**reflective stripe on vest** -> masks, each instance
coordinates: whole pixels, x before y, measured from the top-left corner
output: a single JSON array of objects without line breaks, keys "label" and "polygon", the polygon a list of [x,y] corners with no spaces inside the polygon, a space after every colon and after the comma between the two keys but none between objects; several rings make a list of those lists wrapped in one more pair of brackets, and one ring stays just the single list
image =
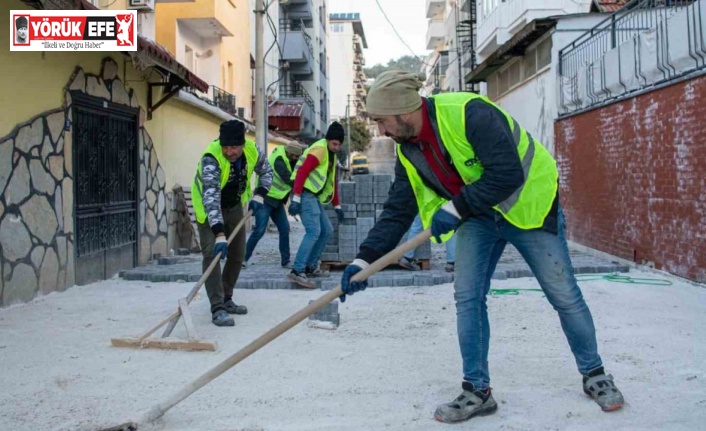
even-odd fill
[{"label": "reflective stripe on vest", "polygon": [[275,164],[278,158],[282,158],[290,174],[292,170],[290,161],[286,154],[285,147],[281,146],[274,149],[268,160],[273,169],[274,175],[272,184],[267,196],[278,200],[282,200],[290,192],[292,187],[283,179],[280,176],[276,169],[274,169]]},{"label": "reflective stripe on vest", "polygon": [[[486,98],[472,93],[446,93],[430,97],[435,105],[439,134],[443,145],[451,157],[454,166],[467,185],[481,179],[483,168],[476,157],[472,145],[466,138],[466,126],[465,109],[468,102],[478,99],[495,107],[505,116],[511,129],[521,162],[525,179],[522,185],[508,198],[493,208],[502,214],[507,221],[520,229],[531,229],[541,227],[552,206],[557,190],[558,173],[554,159],[545,148],[528,133],[509,115]],[[429,228],[434,212],[447,201],[425,185],[416,169],[405,156],[398,144],[398,155],[407,172],[415,194],[424,228]]]},{"label": "reflective stripe on vest", "polygon": [[[206,223],[207,216],[203,202],[202,160],[204,156],[209,155],[215,158],[218,163],[221,172],[220,183],[221,191],[226,185],[230,175],[231,163],[223,154],[221,145],[218,139],[209,144],[198,163],[196,174],[191,187],[192,197],[192,204],[196,220],[200,223]],[[243,150],[247,166],[247,179],[245,191],[241,197],[241,203],[244,207],[248,203],[252,194],[250,183],[255,166],[258,160],[258,151],[254,142],[247,138]]]},{"label": "reflective stripe on vest", "polygon": [[328,171],[329,161],[329,154],[327,141],[324,139],[317,141],[304,151],[302,156],[295,166],[291,179],[295,181],[298,170],[305,161],[311,150],[316,147],[324,147],[324,160],[320,161],[319,165],[309,175],[305,183],[304,188],[316,195],[321,203],[326,204],[330,203],[333,197],[334,186],[336,179],[337,156],[334,153],[332,167],[330,172]]}]

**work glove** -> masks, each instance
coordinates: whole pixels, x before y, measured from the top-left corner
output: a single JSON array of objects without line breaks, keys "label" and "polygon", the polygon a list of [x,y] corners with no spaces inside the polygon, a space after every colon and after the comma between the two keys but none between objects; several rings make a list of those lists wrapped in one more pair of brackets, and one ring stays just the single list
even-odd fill
[{"label": "work glove", "polygon": [[292,195],[292,201],[289,206],[289,213],[291,216],[295,216],[300,214],[301,212],[301,197],[296,195]]},{"label": "work glove", "polygon": [[343,223],[344,219],[344,212],[339,204],[336,206],[335,207],[335,211],[337,215],[339,223]]},{"label": "work glove", "polygon": [[458,226],[461,220],[461,217],[452,201],[448,201],[432,216],[431,229],[432,237],[436,239],[437,242],[441,243],[441,236],[455,230]]},{"label": "work glove", "polygon": [[225,259],[227,255],[228,247],[227,240],[225,236],[221,235],[216,237],[213,254],[215,258],[220,253],[221,260]]},{"label": "work glove", "polygon": [[369,266],[367,262],[361,259],[356,259],[345,268],[341,281],[341,287],[344,293],[340,298],[341,302],[345,302],[346,298],[346,295],[351,295],[356,292],[361,291],[366,289],[368,285],[367,279],[363,281],[351,281],[351,278],[356,274]]},{"label": "work glove", "polygon": [[262,196],[260,195],[255,195],[250,201],[248,207],[249,211],[251,211],[253,216],[258,212],[264,208],[264,200]]}]

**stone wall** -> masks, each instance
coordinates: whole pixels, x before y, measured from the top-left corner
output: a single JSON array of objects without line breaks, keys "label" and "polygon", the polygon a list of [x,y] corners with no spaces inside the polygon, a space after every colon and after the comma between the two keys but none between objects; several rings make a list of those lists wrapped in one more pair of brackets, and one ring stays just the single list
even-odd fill
[{"label": "stone wall", "polygon": [[[60,108],[42,113],[24,123],[17,125],[9,135],[0,138],[0,269],[0,306],[29,301],[37,295],[63,290],[75,284],[74,182],[71,130],[71,97],[68,91],[78,91],[116,103],[139,108],[138,98],[133,89],[128,91],[117,76],[118,65],[110,58],[103,60],[100,76],[88,74],[77,67],[66,86],[64,102]],[[167,210],[170,197],[165,192],[165,176],[149,135],[143,126],[145,115],[144,109],[140,108],[140,195],[138,215],[139,231],[138,256],[139,263],[145,263],[155,254],[165,254],[167,250]]]}]

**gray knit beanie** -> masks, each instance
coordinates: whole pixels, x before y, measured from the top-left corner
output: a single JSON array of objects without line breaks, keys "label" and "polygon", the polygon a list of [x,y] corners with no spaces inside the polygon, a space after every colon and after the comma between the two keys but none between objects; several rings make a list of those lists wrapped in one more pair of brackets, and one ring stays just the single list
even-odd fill
[{"label": "gray knit beanie", "polygon": [[415,74],[399,70],[391,70],[382,73],[376,78],[369,91],[367,97],[367,110],[370,115],[398,115],[410,113],[420,108],[422,101],[418,91],[421,87],[421,83]]}]

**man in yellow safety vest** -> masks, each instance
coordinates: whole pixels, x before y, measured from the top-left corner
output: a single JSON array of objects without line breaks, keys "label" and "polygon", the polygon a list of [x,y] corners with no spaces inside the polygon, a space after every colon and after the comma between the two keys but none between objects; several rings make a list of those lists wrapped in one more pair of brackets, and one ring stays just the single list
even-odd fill
[{"label": "man in yellow safety vest", "polygon": [[274,176],[271,188],[264,200],[263,210],[258,212],[255,222],[255,226],[252,231],[246,245],[245,260],[242,268],[246,267],[252,256],[255,248],[265,232],[270,217],[277,227],[279,236],[279,248],[282,268],[291,269],[290,256],[289,234],[290,228],[285,206],[294,182],[291,178],[292,170],[302,153],[301,145],[293,141],[284,146],[277,147],[272,152],[268,160],[273,170]]},{"label": "man in yellow safety vest", "polygon": [[381,216],[362,244],[356,259],[345,269],[341,283],[344,294],[350,294],[365,289],[367,281],[350,281],[351,277],[394,248],[410,226],[418,211],[424,228],[430,228],[434,241],[443,242],[456,233],[455,292],[458,337],[463,363],[462,394],[451,402],[442,404],[436,409],[435,418],[443,422],[461,422],[478,415],[491,414],[498,408],[491,393],[488,360],[490,332],[486,301],[492,275],[507,243],[511,244],[520,252],[531,268],[547,298],[559,315],[561,325],[582,376],[583,391],[594,399],[605,412],[622,408],[624,400],[611,375],[605,373],[598,351],[593,319],[575,278],[563,230],[564,224],[558,194],[558,171],[552,155],[508,114],[485,97],[469,92],[445,93],[426,98],[420,97],[416,76],[402,71],[387,71],[378,76],[367,95],[367,111],[382,133],[398,142],[395,179]]},{"label": "man in yellow safety vest", "polygon": [[[217,326],[234,326],[234,320],[228,314],[247,314],[246,306],[235,304],[232,299],[234,287],[238,279],[245,253],[245,229],[240,230],[229,246],[226,239],[244,216],[243,207],[247,204],[256,217],[259,211],[263,209],[263,201],[269,190],[272,182],[272,170],[265,155],[258,151],[254,142],[245,138],[245,128],[243,123],[237,120],[231,120],[221,124],[219,138],[209,144],[199,162],[191,190],[193,207],[198,227],[203,258],[202,267],[204,272],[214,258],[227,259],[222,274],[218,263],[205,282],[207,293],[211,304],[212,322]],[[259,182],[254,195],[250,183],[253,173],[258,174]]]}]

